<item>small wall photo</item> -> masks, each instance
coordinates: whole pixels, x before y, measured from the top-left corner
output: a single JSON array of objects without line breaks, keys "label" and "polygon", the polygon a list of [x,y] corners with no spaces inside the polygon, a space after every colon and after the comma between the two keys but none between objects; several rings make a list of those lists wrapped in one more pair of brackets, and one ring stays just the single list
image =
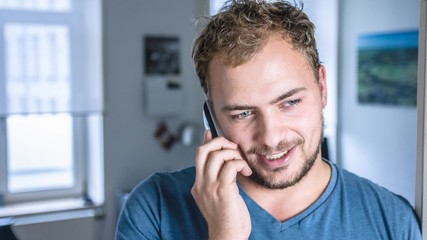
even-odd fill
[{"label": "small wall photo", "polygon": [[180,74],[180,49],[179,38],[174,36],[146,36],[144,40],[145,44],[145,73],[147,76],[158,75],[176,75]]}]

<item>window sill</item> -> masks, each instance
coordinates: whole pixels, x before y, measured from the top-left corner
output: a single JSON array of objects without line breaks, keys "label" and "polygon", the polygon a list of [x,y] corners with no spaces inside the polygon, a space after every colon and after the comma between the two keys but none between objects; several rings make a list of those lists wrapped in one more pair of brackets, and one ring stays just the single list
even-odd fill
[{"label": "window sill", "polygon": [[0,207],[0,218],[11,218],[15,225],[23,225],[46,222],[58,221],[78,218],[91,217],[101,217],[103,214],[103,210],[102,205],[88,205],[81,199],[76,199],[66,199],[42,201],[9,205]]}]

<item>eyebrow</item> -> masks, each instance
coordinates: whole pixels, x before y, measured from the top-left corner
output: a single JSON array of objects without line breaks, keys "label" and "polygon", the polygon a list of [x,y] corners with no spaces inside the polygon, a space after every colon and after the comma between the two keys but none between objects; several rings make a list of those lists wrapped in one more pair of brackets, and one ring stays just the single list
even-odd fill
[{"label": "eyebrow", "polygon": [[296,88],[289,91],[281,95],[275,99],[270,102],[271,105],[275,104],[279,102],[296,94],[302,91],[304,91],[307,89],[304,87],[299,87],[301,88]]},{"label": "eyebrow", "polygon": [[[302,91],[304,91],[307,89],[304,87],[299,87],[301,88],[296,88],[284,93],[278,97],[269,102],[270,105],[273,105],[279,102],[296,94]],[[247,105],[227,105],[222,108],[222,111],[227,111],[246,110],[252,110],[257,108],[255,106]]]}]

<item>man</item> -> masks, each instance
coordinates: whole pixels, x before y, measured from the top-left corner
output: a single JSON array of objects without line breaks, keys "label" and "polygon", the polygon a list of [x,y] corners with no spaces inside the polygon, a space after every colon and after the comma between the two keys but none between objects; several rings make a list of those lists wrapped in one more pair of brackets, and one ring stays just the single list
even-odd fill
[{"label": "man", "polygon": [[136,187],[121,214],[117,231],[117,239],[363,239],[421,239],[419,225],[413,210],[406,200],[371,182],[348,172],[321,158],[320,146],[322,139],[322,111],[327,101],[326,70],[319,60],[314,35],[314,26],[300,8],[286,2],[249,1],[240,0],[231,2],[217,15],[212,18],[195,42],[193,56],[197,72],[211,108],[224,135],[213,138],[210,131],[206,131],[204,144],[199,147],[196,158],[196,166],[172,173],[156,173]]}]

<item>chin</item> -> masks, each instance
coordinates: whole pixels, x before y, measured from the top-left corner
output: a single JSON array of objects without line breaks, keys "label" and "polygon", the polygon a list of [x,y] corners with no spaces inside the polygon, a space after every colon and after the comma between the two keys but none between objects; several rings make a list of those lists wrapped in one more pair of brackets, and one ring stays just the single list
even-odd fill
[{"label": "chin", "polygon": [[318,147],[316,151],[310,156],[305,158],[303,163],[298,166],[297,169],[291,169],[291,165],[287,165],[273,170],[269,170],[259,169],[259,167],[250,166],[252,170],[252,175],[248,177],[254,182],[260,186],[264,188],[271,189],[285,189],[293,186],[297,184],[306,177],[313,167],[316,160],[320,154],[320,147]]}]

